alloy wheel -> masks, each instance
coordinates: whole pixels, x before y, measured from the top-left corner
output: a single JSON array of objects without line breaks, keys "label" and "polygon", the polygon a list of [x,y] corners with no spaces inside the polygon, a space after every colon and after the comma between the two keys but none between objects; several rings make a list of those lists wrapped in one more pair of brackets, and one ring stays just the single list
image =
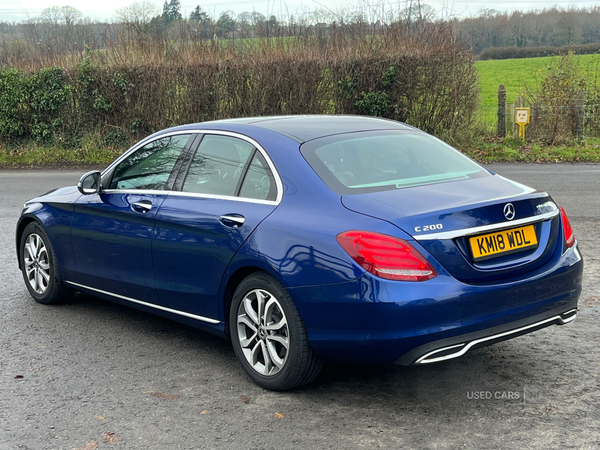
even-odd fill
[{"label": "alloy wheel", "polygon": [[246,294],[240,303],[237,315],[237,323],[238,337],[243,354],[246,360],[257,373],[266,376],[276,375],[285,365],[288,356],[290,344],[288,323],[282,307],[277,298],[264,289],[254,289]]},{"label": "alloy wheel", "polygon": [[50,264],[48,252],[43,240],[38,234],[32,233],[27,238],[24,247],[24,261],[26,277],[32,289],[38,294],[44,294],[48,289],[51,275],[50,272]]}]

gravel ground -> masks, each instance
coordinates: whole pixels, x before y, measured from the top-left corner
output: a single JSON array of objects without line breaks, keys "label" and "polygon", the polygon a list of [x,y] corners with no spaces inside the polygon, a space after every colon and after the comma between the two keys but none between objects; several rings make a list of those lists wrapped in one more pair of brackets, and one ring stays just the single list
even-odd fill
[{"label": "gravel ground", "polygon": [[375,367],[328,365],[314,383],[292,392],[274,393],[257,388],[243,373],[228,342],[175,323],[81,294],[66,306],[39,306],[29,297],[16,264],[13,239],[15,220],[11,204],[4,209],[0,205],[0,252],[0,449],[196,449],[200,448],[263,449],[330,448],[535,449],[558,448],[600,450],[600,336],[599,221],[592,218],[574,219],[573,224],[585,260],[584,289],[578,319],[566,326],[550,328],[468,353],[462,358],[423,367]]},{"label": "gravel ground", "polygon": [[584,272],[583,283],[584,291],[580,300],[580,307],[600,306],[600,223],[596,220],[580,220],[572,224],[574,229],[575,235],[578,239],[581,251],[584,258]]}]

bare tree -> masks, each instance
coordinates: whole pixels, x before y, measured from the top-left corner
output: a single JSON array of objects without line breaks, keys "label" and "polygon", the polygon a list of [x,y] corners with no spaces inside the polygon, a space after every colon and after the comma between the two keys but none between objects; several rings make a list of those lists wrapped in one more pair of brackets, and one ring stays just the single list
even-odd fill
[{"label": "bare tree", "polygon": [[237,15],[237,24],[239,32],[242,37],[250,37],[251,26],[252,20],[252,13],[245,11]]},{"label": "bare tree", "polygon": [[115,10],[115,16],[116,20],[122,23],[139,35],[140,34],[145,34],[148,30],[151,19],[158,14],[159,10],[155,4],[148,0],[144,0],[139,2],[134,2],[127,6],[122,7]]},{"label": "bare tree", "polygon": [[82,13],[75,8],[70,6],[62,6],[61,9],[62,16],[65,26],[71,26],[81,22],[83,16]]},{"label": "bare tree", "polygon": [[61,7],[57,6],[53,6],[43,10],[40,17],[41,21],[55,26],[60,25],[64,25],[71,26],[81,21],[83,14],[75,8],[70,6],[65,6]]},{"label": "bare tree", "polygon": [[56,26],[62,23],[63,16],[61,10],[60,6],[52,6],[43,10],[40,16],[40,21],[46,23]]},{"label": "bare tree", "polygon": [[432,6],[426,3],[426,0],[406,0],[406,7],[400,11],[401,20],[410,26],[412,24],[419,24],[435,20],[436,12]]}]

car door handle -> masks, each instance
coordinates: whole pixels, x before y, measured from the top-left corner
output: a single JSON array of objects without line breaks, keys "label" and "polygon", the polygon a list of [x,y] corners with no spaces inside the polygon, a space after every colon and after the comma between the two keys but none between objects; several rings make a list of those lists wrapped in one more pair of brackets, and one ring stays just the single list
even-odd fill
[{"label": "car door handle", "polygon": [[134,211],[138,212],[145,213],[149,212],[152,208],[153,207],[152,203],[148,200],[143,200],[134,203],[133,202],[131,206]]},{"label": "car door handle", "polygon": [[237,214],[228,214],[230,215],[226,215],[220,216],[219,220],[225,225],[227,226],[236,228],[239,227],[245,223],[245,217],[241,215]]}]

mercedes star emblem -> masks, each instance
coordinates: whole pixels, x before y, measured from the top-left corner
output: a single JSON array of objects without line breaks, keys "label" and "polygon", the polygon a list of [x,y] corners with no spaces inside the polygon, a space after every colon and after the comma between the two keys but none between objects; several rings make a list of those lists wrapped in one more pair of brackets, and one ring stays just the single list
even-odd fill
[{"label": "mercedes star emblem", "polygon": [[504,213],[505,218],[508,220],[512,220],[515,216],[515,208],[513,204],[511,203],[507,203],[504,207],[503,211]]}]

